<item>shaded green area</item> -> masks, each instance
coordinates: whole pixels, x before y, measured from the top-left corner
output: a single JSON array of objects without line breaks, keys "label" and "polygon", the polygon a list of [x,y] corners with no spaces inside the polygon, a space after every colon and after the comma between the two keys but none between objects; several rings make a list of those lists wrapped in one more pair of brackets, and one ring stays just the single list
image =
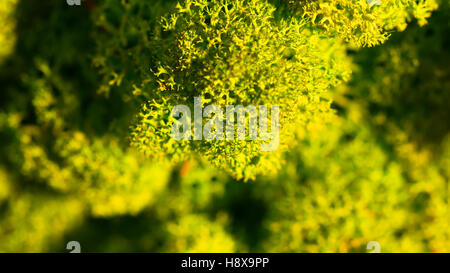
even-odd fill
[{"label": "shaded green area", "polygon": [[13,53],[1,61],[0,76],[0,252],[45,251],[66,252],[65,246],[68,241],[80,241],[83,252],[222,252],[270,251],[277,252],[365,252],[368,241],[379,241],[383,251],[422,252],[450,251],[450,232],[448,226],[450,186],[449,87],[449,6],[446,1],[423,28],[412,22],[404,32],[394,33],[384,45],[360,50],[349,48],[346,53],[354,62],[352,80],[328,91],[333,98],[334,116],[324,130],[296,139],[276,175],[258,176],[255,181],[237,181],[223,170],[218,170],[204,159],[195,157],[175,165],[152,161],[129,147],[130,126],[140,106],[157,87],[156,82],[149,82],[140,92],[135,85],[158,67],[158,52],[172,44],[159,44],[154,41],[170,41],[175,33],[160,31],[159,17],[174,10],[175,3],[164,1],[111,1],[105,5],[92,0],[79,7],[69,7],[62,1],[40,2],[24,0],[18,2],[15,13],[17,42]]}]

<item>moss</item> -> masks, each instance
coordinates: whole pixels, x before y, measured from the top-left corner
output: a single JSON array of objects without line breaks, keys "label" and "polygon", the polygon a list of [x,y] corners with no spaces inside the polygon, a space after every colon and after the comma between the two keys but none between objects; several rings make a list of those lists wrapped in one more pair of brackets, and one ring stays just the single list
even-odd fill
[{"label": "moss", "polygon": [[[70,7],[63,1],[41,2],[23,0],[16,2],[8,1],[0,9],[0,21],[4,27],[0,31],[0,142],[0,252],[64,251],[68,241],[79,240],[83,252],[175,252],[318,251],[365,252],[368,241],[379,241],[382,252],[446,252],[449,246],[448,215],[450,142],[448,131],[448,1],[441,1],[439,9],[429,17],[437,1],[380,1],[380,5],[368,5],[366,1],[266,1],[262,0],[210,1],[203,0],[167,1],[83,1],[81,6]],[[191,106],[196,95],[202,97],[204,104],[280,105],[280,147],[274,152],[261,152],[261,141],[176,141],[170,137],[172,107],[178,104]]]},{"label": "moss", "polygon": [[425,25],[433,10],[437,10],[439,0],[425,0],[421,1],[409,0],[383,0],[375,1],[359,0],[355,1],[351,0],[284,0],[284,2],[294,14],[309,19],[311,23],[323,29],[326,33],[340,38],[347,42],[354,47],[370,47],[382,44],[388,39],[392,31],[403,31],[406,27],[408,23],[414,19],[418,21],[419,25]]},{"label": "moss", "polygon": [[[315,130],[332,115],[327,98],[329,88],[338,84],[350,74],[349,61],[345,55],[345,48],[340,44],[307,27],[303,20],[276,21],[274,17],[274,9],[270,4],[263,1],[236,1],[230,5],[225,1],[187,1],[182,5],[178,5],[175,11],[162,18],[162,28],[165,33],[170,33],[169,38],[155,41],[161,49],[156,62],[158,66],[149,77],[153,77],[153,81],[158,83],[158,87],[148,95],[154,99],[143,105],[132,133],[132,144],[150,156],[159,157],[159,152],[175,159],[186,159],[190,152],[201,155],[216,166],[226,170],[238,179],[253,179],[258,175],[273,174],[281,167],[282,153],[291,146],[296,134],[300,136]],[[171,139],[170,131],[174,120],[169,118],[171,110],[175,105],[184,104],[192,106],[195,97],[202,97],[203,105],[214,104],[224,107],[228,105],[280,105],[280,148],[270,154],[260,151],[261,140],[255,141],[220,141],[176,142]]]}]

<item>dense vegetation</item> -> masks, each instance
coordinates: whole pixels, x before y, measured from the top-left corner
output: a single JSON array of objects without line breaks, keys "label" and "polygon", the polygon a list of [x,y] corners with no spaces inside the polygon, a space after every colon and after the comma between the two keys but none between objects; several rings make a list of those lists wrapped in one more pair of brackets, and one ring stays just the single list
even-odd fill
[{"label": "dense vegetation", "polygon": [[[65,251],[67,241],[80,241],[83,251],[218,252],[274,251],[299,252],[365,252],[368,241],[378,241],[383,252],[414,251],[429,252],[450,251],[449,207],[450,147],[450,68],[450,4],[448,0],[318,0],[222,0],[142,1],[136,0],[86,1],[80,6],[69,6],[63,1],[4,0],[0,7],[0,189],[0,252]],[[260,141],[175,141],[170,137],[172,107],[178,104],[192,105],[197,96],[202,96],[204,104],[233,105],[280,105],[280,147],[272,152],[260,151]]]}]

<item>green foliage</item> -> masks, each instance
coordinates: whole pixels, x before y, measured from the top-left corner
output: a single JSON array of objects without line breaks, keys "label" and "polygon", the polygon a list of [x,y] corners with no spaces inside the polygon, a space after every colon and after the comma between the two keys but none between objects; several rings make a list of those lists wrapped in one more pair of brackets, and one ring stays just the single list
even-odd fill
[{"label": "green foliage", "polygon": [[2,45],[0,48],[0,64],[6,56],[11,53],[15,44],[16,39],[15,35],[15,29],[16,19],[14,13],[15,7],[17,3],[17,0],[5,0],[0,7],[0,22],[3,22],[2,27],[0,31],[0,44]]},{"label": "green foliage", "polygon": [[170,223],[167,228],[169,233],[173,239],[168,243],[170,247],[165,250],[169,252],[197,252],[200,250],[207,252],[223,252],[227,253],[231,252],[235,252],[235,244],[232,237],[226,232],[223,229],[222,223],[218,222],[212,222],[206,218],[199,215],[183,215],[180,220],[174,223]]},{"label": "green foliage", "polygon": [[449,23],[446,17],[449,7],[449,3],[441,6],[441,9],[433,19],[433,23],[422,28],[411,26],[406,33],[399,34],[394,37],[383,47],[363,51],[354,58],[360,68],[348,87],[340,90],[339,102],[349,108],[350,105],[367,120],[371,123],[377,133],[387,137],[386,141],[394,145],[396,142],[409,141],[414,142],[418,148],[425,148],[436,149],[429,146],[439,146],[450,128],[447,121],[450,115],[447,103],[450,99],[448,91],[450,87],[448,64],[450,57],[447,51],[449,40],[446,34],[450,29]]},{"label": "green foliage", "polygon": [[[56,197],[52,195],[35,192],[20,194],[10,194],[8,198],[9,208],[7,212],[2,214],[0,234],[1,239],[0,244],[0,250],[3,252],[40,252],[49,248],[49,242],[62,239],[65,233],[68,230],[81,224],[83,217],[83,204],[79,201],[70,197]],[[12,183],[18,181],[8,181]]]},{"label": "green foliage", "polygon": [[[31,19],[18,25],[17,33],[28,38],[18,46],[14,64],[5,63],[9,70],[2,69],[1,75],[4,91],[1,95],[5,105],[0,116],[0,126],[2,141],[6,144],[1,153],[2,165],[10,170],[10,174],[2,173],[1,192],[2,208],[6,209],[2,226],[2,237],[7,237],[0,247],[2,251],[40,251],[50,248],[49,241],[59,239],[69,229],[76,227],[86,215],[104,217],[127,214],[134,215],[153,203],[168,182],[170,171],[166,165],[151,163],[129,147],[125,138],[130,117],[135,113],[123,105],[123,99],[116,96],[104,97],[95,93],[96,71],[91,69],[89,56],[92,44],[84,29],[92,27],[89,21],[76,25],[72,24],[73,20],[87,15],[86,10],[68,10],[64,3],[54,5],[50,3],[43,4],[39,13],[53,13],[44,17],[31,16],[30,12],[35,11],[34,6],[22,0],[17,10]],[[118,106],[115,113],[109,113],[110,106]],[[72,26],[73,29],[60,29],[61,25]],[[38,44],[38,37],[46,42]]]},{"label": "green foliage", "polygon": [[266,196],[266,202],[271,204],[268,220],[265,224],[270,233],[269,239],[263,243],[265,251],[284,252],[364,252],[368,242],[375,238],[380,243],[382,252],[432,252],[448,250],[449,233],[445,223],[448,216],[448,199],[450,192],[448,186],[448,175],[442,174],[446,167],[429,163],[425,166],[416,167],[414,177],[404,176],[413,169],[399,161],[392,160],[385,147],[373,137],[367,127],[363,127],[348,120],[336,120],[333,127],[329,129],[328,133],[317,138],[301,142],[296,150],[292,152],[291,165],[286,168],[278,181],[268,181],[258,189],[258,194]]},{"label": "green foliage", "polygon": [[93,59],[93,63],[102,77],[98,92],[107,95],[111,92],[119,92],[125,99],[130,100],[133,95],[138,99],[145,100],[152,91],[156,85],[150,81],[149,72],[156,68],[157,55],[159,54],[161,45],[154,41],[163,34],[158,18],[175,6],[176,2],[172,0],[136,1],[115,1],[100,1],[92,12],[92,19],[96,27],[94,32],[96,47],[96,53]]},{"label": "green foliage", "polygon": [[[301,137],[308,131],[314,131],[331,116],[330,103],[326,90],[349,77],[349,65],[344,53],[345,48],[338,43],[305,26],[305,22],[296,19],[279,21],[274,18],[274,7],[263,1],[233,1],[232,5],[225,1],[210,2],[206,1],[187,1],[182,5],[178,5],[176,11],[162,19],[162,28],[167,37],[156,41],[161,49],[157,59],[158,66],[153,72],[154,81],[160,86],[149,95],[155,98],[143,106],[132,135],[132,144],[151,156],[163,152],[172,158],[189,157],[188,151],[197,152],[218,167],[222,168],[237,178],[254,179],[256,175],[273,174],[281,167],[282,158],[281,153],[291,146],[296,131]],[[260,150],[262,140],[254,141],[173,141],[170,134],[171,127],[170,110],[177,104],[192,105],[195,97],[202,97],[204,105],[215,104],[224,108],[227,105],[280,105],[280,147],[276,152],[268,153]]]},{"label": "green foliage", "polygon": [[[381,1],[380,7],[361,1],[296,1],[296,10],[287,11],[279,1],[249,0],[224,1],[189,0],[183,1],[85,1],[81,7],[68,7],[65,1],[6,1],[0,9],[0,72],[0,231],[0,252],[65,251],[66,242],[76,240],[81,243],[83,252],[187,252],[306,251],[364,252],[368,241],[380,241],[382,252],[436,252],[449,251],[450,237],[448,226],[449,213],[450,141],[448,124],[449,54],[449,4],[446,0],[429,19],[430,11],[436,9],[435,1]],[[178,104],[192,105],[194,96],[202,96],[204,104],[280,105],[280,148],[274,152],[261,152],[259,141],[175,141],[170,137],[172,107]],[[394,29],[403,30],[413,17],[418,20],[401,33],[395,33],[385,41]],[[380,47],[351,50],[383,43]]]},{"label": "green foliage", "polygon": [[408,22],[415,18],[421,26],[427,23],[427,19],[433,10],[437,9],[439,0],[380,0],[376,1],[358,0],[283,0],[294,13],[309,19],[314,24],[321,28],[327,33],[341,38],[353,46],[358,47],[366,46],[370,47],[384,43],[389,37],[392,30],[396,30],[403,31],[406,27]]}]

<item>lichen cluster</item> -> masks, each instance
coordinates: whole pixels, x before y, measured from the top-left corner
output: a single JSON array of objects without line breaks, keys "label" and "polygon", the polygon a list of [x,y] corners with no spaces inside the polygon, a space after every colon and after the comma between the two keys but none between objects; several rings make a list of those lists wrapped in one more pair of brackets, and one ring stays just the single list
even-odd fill
[{"label": "lichen cluster", "polygon": [[374,1],[368,0],[283,0],[290,10],[299,16],[309,19],[311,23],[323,29],[329,34],[340,38],[344,40],[354,47],[370,47],[384,43],[389,37],[392,31],[402,31],[406,28],[408,23],[414,19],[422,26],[427,23],[432,11],[437,9],[438,5],[438,0],[378,0]]},{"label": "lichen cluster", "polygon": [[[224,169],[238,178],[254,179],[256,175],[273,174],[281,167],[282,159],[281,153],[288,149],[296,133],[303,136],[308,131],[313,131],[329,118],[331,102],[326,91],[348,77],[349,73],[344,46],[305,26],[305,21],[293,19],[278,21],[274,17],[274,7],[263,1],[234,1],[231,5],[226,1],[187,1],[182,5],[178,5],[175,13],[162,18],[162,29],[170,37],[159,39],[161,50],[156,61],[158,65],[153,72],[154,80],[158,85],[151,95],[155,98],[144,104],[132,134],[132,144],[150,156],[159,153],[165,153],[168,157],[179,156],[185,159],[195,152],[205,157],[216,166]],[[173,140],[170,134],[171,129],[170,114],[173,107],[180,104],[193,106],[194,97],[201,97],[204,105],[213,104],[223,107],[227,105],[278,105],[280,109],[280,146],[275,152],[261,152],[261,141],[218,141],[178,142]]]},{"label": "lichen cluster", "polygon": [[[67,241],[80,241],[83,252],[281,252],[365,252],[368,241],[379,241],[382,252],[449,252],[450,242],[448,224],[449,214],[450,143],[448,119],[450,4],[446,1],[420,0],[343,1],[187,0],[179,1],[84,1],[81,6],[69,6],[63,1],[21,1],[4,1],[0,10],[0,71],[0,252],[69,251],[65,249]],[[174,140],[170,134],[175,118],[171,117],[171,108],[182,103],[193,108],[194,97],[202,97],[203,105],[280,105],[280,145],[276,151],[260,151],[261,140],[207,141]]]}]

